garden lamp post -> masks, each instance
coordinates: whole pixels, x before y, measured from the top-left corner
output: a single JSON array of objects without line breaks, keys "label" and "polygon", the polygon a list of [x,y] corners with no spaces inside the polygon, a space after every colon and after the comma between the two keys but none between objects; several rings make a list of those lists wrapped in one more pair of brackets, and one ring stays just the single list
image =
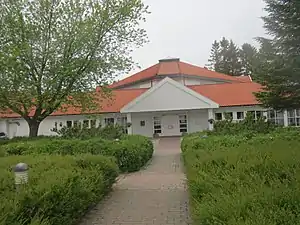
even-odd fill
[{"label": "garden lamp post", "polygon": [[15,179],[16,190],[19,191],[21,186],[28,183],[28,165],[25,163],[19,163],[14,167]]}]

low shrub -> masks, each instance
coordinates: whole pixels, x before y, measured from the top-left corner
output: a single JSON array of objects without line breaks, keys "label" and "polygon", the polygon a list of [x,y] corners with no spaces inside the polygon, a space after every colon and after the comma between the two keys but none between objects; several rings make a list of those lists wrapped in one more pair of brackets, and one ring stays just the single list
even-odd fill
[{"label": "low shrub", "polygon": [[143,136],[137,135],[130,135],[125,137],[121,140],[116,142],[115,143],[113,150],[113,154],[117,159],[119,167],[121,171],[131,172],[138,171],[141,167],[145,166],[148,161],[152,158],[153,152],[154,150],[152,141],[148,138]]},{"label": "low shrub", "polygon": [[87,128],[78,126],[67,128],[69,127],[64,127],[59,130],[57,129],[53,129],[54,133],[55,132],[61,137],[65,139],[88,139],[96,137],[105,139],[109,140],[120,139],[125,133],[124,127],[117,125],[110,125],[103,127]]},{"label": "low shrub", "polygon": [[300,155],[299,147],[300,145],[299,130],[291,129],[280,129],[268,134],[260,134],[247,138],[242,135],[236,136],[218,136],[190,135],[185,137],[182,143],[183,155],[187,173],[188,183],[191,199],[191,208],[194,224],[202,224],[209,225],[218,224],[222,225],[239,224],[249,225],[274,224],[283,224],[290,225],[299,224],[300,213],[300,165],[299,161]]},{"label": "low shrub", "polygon": [[264,117],[259,118],[255,120],[253,115],[249,114],[247,114],[246,118],[243,120],[234,122],[233,123],[232,118],[226,118],[228,119],[222,121],[218,121],[214,123],[214,130],[209,134],[220,135],[235,135],[243,133],[268,133],[275,130],[278,126],[270,122],[266,121]]},{"label": "low shrub", "polygon": [[[0,225],[7,225],[21,224],[28,225],[58,225],[56,224],[67,225],[74,224],[90,207],[100,201],[111,188],[118,174],[118,168],[114,159],[109,157],[88,155],[66,156],[41,156],[11,156],[0,159]],[[29,183],[22,188],[19,192],[15,191],[12,167],[19,162],[26,162],[29,166]]]},{"label": "low shrub", "polygon": [[72,155],[87,153],[97,155],[114,156],[117,160],[118,166],[122,172],[132,172],[138,170],[147,163],[152,156],[153,152],[153,145],[150,139],[139,135],[125,135],[119,140],[115,140],[111,141],[98,138],[88,139],[90,140],[68,139],[44,140],[29,142],[20,142],[8,144],[0,147],[0,156],[17,155],[49,154]]}]

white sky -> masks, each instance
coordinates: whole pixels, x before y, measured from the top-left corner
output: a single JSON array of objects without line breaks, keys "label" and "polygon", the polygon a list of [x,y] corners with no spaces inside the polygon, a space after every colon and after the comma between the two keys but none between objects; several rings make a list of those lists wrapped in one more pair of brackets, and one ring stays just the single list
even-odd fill
[{"label": "white sky", "polygon": [[[146,23],[142,25],[146,29],[150,42],[143,47],[138,49],[133,53],[133,57],[136,63],[143,69],[148,67],[157,63],[159,59],[170,57],[179,58],[183,61],[191,63],[196,65],[203,66],[207,63],[210,53],[211,46],[214,40],[218,40],[223,36],[229,39],[233,39],[234,42],[240,45],[246,42],[251,43],[255,43],[253,38],[259,36],[265,36],[265,32],[263,28],[263,23],[260,17],[264,15],[264,4],[263,0],[143,0],[149,7],[150,15],[148,15]],[[136,68],[133,72],[121,77],[125,77],[140,70]]]}]

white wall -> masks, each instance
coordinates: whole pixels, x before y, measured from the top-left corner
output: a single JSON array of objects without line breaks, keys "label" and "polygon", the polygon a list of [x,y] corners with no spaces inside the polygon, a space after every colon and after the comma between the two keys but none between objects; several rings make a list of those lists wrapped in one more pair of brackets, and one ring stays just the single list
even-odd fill
[{"label": "white wall", "polygon": [[6,120],[0,120],[0,132],[8,133],[7,132],[7,125]]},{"label": "white wall", "polygon": [[143,81],[141,82],[127,86],[123,89],[133,89],[146,88],[150,88],[152,85],[151,81]]},{"label": "white wall", "polygon": [[[158,114],[156,113],[133,113],[131,114],[132,120],[132,134],[139,134],[145,136],[152,137],[153,135],[153,117]],[[145,121],[145,126],[141,126],[141,121]]]},{"label": "white wall", "polygon": [[[176,114],[174,115],[186,114],[188,119],[188,132],[191,133],[206,130],[209,128],[208,117],[208,112],[207,108],[202,110],[190,110],[168,111],[137,113],[131,113],[132,133],[146,136],[151,137],[153,136],[153,117],[158,116],[162,116],[168,114]],[[39,135],[56,135],[56,133],[50,131],[54,127],[56,121],[59,127],[61,121],[64,127],[67,120],[76,121],[82,121],[86,119],[97,119],[97,127],[101,123],[104,127],[104,118],[109,118],[113,117],[115,120],[119,117],[126,116],[126,114],[114,113],[110,114],[103,114],[96,117],[86,116],[82,115],[72,116],[51,116],[47,118],[41,123],[39,131]],[[19,119],[4,119],[0,120],[0,131],[7,133],[10,137],[19,136],[28,136],[29,132],[29,129],[26,121],[23,119],[17,118]],[[264,109],[259,106],[254,106],[248,107],[242,106],[244,107],[224,107],[217,109],[213,109],[213,114],[220,112],[222,113],[227,112],[233,112],[234,117],[236,117],[236,112],[259,111],[264,111]],[[145,126],[141,126],[141,121],[145,121]],[[8,121],[9,123],[8,128],[6,125]],[[21,125],[19,126],[15,123],[17,122]]]},{"label": "white wall", "polygon": [[193,110],[188,112],[188,129],[189,133],[192,133],[200,131],[206,130],[209,128],[208,117],[208,110]]},{"label": "white wall", "polygon": [[[182,84],[189,85],[198,85],[213,84],[224,83],[224,82],[211,79],[205,79],[194,77],[174,77],[172,79]],[[167,76],[160,78],[156,78],[151,81],[152,80],[146,81],[142,81],[138,83],[127,86],[123,89],[129,89],[146,88],[150,88],[158,83],[163,80]]]},{"label": "white wall", "polygon": [[[62,126],[66,126],[67,121],[76,121],[83,122],[83,120],[91,119],[96,120],[96,125],[97,127],[101,123],[102,126],[104,126],[104,119],[107,118],[115,118],[115,123],[117,118],[122,116],[126,116],[119,113],[114,113],[110,114],[104,114],[95,116],[81,115],[58,116],[50,116],[43,120],[41,124],[40,125],[38,135],[43,135],[48,136],[57,135],[56,133],[51,131],[55,126],[56,122],[58,126],[58,130],[60,128],[60,124],[62,124]],[[20,118],[16,118],[14,119],[4,119],[0,121],[0,131],[7,133],[10,138],[18,136],[28,136],[29,134],[29,128],[27,123],[24,119]],[[5,125],[6,121],[9,124],[7,129],[6,130]]]},{"label": "white wall", "polygon": [[[208,110],[193,110],[191,111],[172,111],[145,113],[133,113],[131,114],[132,120],[132,133],[135,134],[139,134],[145,136],[152,137],[153,135],[153,125],[154,127],[153,121],[153,117],[157,116],[161,116],[161,117],[167,114],[179,115],[183,115],[185,114],[187,115],[188,123],[188,132],[191,133],[199,131],[207,130],[208,128]],[[145,121],[145,126],[141,126],[141,121]]]},{"label": "white wall", "polygon": [[207,80],[199,78],[185,78],[185,85],[198,85],[213,84],[221,83],[223,82],[212,80]]}]

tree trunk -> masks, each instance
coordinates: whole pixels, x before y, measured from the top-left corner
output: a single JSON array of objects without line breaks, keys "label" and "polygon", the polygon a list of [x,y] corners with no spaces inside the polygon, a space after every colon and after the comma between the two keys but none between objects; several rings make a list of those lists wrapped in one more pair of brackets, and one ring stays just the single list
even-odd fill
[{"label": "tree trunk", "polygon": [[29,131],[29,137],[36,137],[38,136],[38,132],[40,124],[40,122],[35,120],[31,120],[26,122],[28,122],[28,124],[30,133]]}]

